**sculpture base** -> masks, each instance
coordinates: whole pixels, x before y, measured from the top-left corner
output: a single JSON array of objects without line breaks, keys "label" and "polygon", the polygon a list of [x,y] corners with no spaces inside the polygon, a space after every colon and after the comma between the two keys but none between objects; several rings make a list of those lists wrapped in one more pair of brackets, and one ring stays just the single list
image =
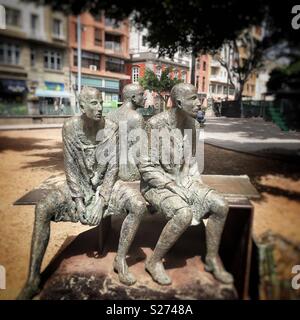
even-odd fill
[{"label": "sculpture base", "polygon": [[204,254],[204,233],[203,226],[190,227],[170,251],[165,260],[165,267],[174,282],[169,286],[161,286],[155,283],[150,276],[144,269],[145,258],[150,255],[166,222],[163,218],[156,214],[153,216],[149,215],[142,223],[132,246],[128,260],[131,272],[137,277],[137,283],[131,287],[121,284],[118,280],[118,275],[112,270],[113,260],[116,254],[121,223],[123,219],[114,216],[111,230],[106,243],[103,254],[99,256],[97,249],[97,236],[98,228],[94,228],[81,234],[59,253],[43,273],[45,283],[39,299],[152,299],[237,299],[236,289],[231,285],[225,285],[215,280],[211,274],[204,271],[204,266],[201,258]]}]

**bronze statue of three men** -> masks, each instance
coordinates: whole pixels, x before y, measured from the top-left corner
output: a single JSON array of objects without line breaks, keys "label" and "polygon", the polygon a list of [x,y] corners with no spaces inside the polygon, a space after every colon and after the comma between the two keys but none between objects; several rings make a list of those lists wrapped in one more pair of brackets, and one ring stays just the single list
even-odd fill
[{"label": "bronze statue of three men", "polygon": [[[83,88],[78,98],[82,115],[70,118],[65,122],[62,132],[66,182],[59,188],[52,191],[36,205],[34,226],[31,249],[29,272],[26,284],[17,299],[30,299],[39,292],[41,265],[49,240],[51,221],[70,221],[95,226],[108,216],[126,213],[120,232],[119,244],[113,267],[118,274],[119,281],[126,285],[133,285],[137,280],[130,271],[126,262],[126,257],[142,219],[147,212],[147,203],[163,214],[168,221],[162,231],[152,255],[146,260],[145,267],[153,280],[162,285],[170,285],[172,281],[164,269],[163,258],[188,227],[200,223],[202,219],[206,219],[206,239],[207,253],[205,261],[205,269],[213,274],[216,279],[224,283],[233,283],[233,277],[224,268],[218,254],[221,237],[228,211],[228,205],[225,199],[213,189],[202,183],[195,152],[196,133],[199,124],[196,120],[201,104],[198,98],[196,88],[189,84],[181,83],[174,86],[171,91],[173,107],[168,111],[155,115],[145,123],[143,117],[136,111],[144,104],[144,89],[138,84],[127,84],[123,90],[123,104],[120,108],[104,117],[102,116],[103,104],[101,93],[96,89],[88,87]],[[172,142],[167,149],[167,157],[168,161],[164,161],[166,150],[160,142],[153,149],[153,133],[163,130],[164,139],[169,136]],[[189,156],[185,156],[183,150],[188,140],[184,132],[189,129],[192,133]],[[130,187],[130,181],[141,181],[140,191]],[[130,152],[138,140],[140,148],[135,156]],[[146,137],[149,148],[140,147]],[[124,148],[124,136],[126,136],[126,147]],[[143,137],[136,139],[139,132]],[[120,128],[124,129],[120,135]]]}]

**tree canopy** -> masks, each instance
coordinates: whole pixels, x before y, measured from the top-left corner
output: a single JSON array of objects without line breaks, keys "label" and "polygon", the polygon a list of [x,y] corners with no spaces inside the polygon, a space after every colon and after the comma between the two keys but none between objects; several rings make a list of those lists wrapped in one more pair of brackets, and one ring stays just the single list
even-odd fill
[{"label": "tree canopy", "polygon": [[291,27],[291,21],[293,17],[292,8],[295,4],[293,0],[287,0],[278,2],[269,0],[254,0],[250,1],[230,0],[225,1],[215,0],[135,0],[124,1],[120,0],[22,0],[27,2],[32,1],[41,4],[51,5],[53,9],[62,11],[69,14],[78,14],[89,10],[93,14],[97,14],[104,9],[107,16],[121,21],[130,15],[134,24],[140,28],[148,28],[148,41],[152,47],[159,47],[161,54],[174,54],[180,47],[183,51],[192,49],[195,53],[202,51],[218,49],[224,42],[235,39],[240,31],[252,25],[260,25],[264,20],[272,30],[270,34],[270,39],[278,41],[284,39],[291,42],[298,42],[299,32]]},{"label": "tree canopy", "polygon": [[170,76],[171,68],[167,68],[162,71],[160,78],[150,69],[146,69],[144,77],[140,78],[139,83],[140,81],[141,87],[142,85],[145,90],[153,91],[157,93],[162,101],[163,101],[164,107],[164,109],[167,105],[169,97],[169,94],[173,86],[183,81],[175,78],[171,78]]}]

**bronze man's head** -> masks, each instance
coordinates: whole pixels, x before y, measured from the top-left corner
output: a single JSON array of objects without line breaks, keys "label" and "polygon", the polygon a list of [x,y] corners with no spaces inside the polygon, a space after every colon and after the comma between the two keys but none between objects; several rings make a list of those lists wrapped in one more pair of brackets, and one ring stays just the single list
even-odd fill
[{"label": "bronze man's head", "polygon": [[101,92],[98,89],[91,87],[84,86],[82,89],[78,98],[81,111],[84,114],[90,119],[97,121],[101,120],[102,116],[103,106],[103,101]]}]

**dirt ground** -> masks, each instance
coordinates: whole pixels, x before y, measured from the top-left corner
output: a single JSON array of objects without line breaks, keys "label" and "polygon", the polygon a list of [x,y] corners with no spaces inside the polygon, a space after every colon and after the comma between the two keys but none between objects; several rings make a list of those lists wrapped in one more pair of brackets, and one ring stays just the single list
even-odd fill
[{"label": "dirt ground", "polygon": [[[6,268],[7,278],[7,290],[0,290],[0,299],[14,299],[20,290],[25,281],[28,267],[31,237],[34,217],[34,206],[13,206],[13,202],[38,185],[54,173],[63,172],[63,163],[61,133],[61,129],[46,129],[40,130],[5,131],[0,133],[0,264]],[[299,250],[300,246],[300,174],[299,165],[292,159],[274,160],[217,148],[209,145],[205,145],[205,174],[248,174],[256,187],[261,192],[262,198],[253,202],[255,213],[253,231],[255,239],[260,239],[269,229],[295,248],[296,252],[291,259],[281,261],[281,270],[288,278],[291,265],[300,264]],[[47,265],[58,250],[67,237],[76,235],[90,228],[79,224],[65,223],[53,224],[51,228],[51,237],[44,261],[43,266]]]}]

